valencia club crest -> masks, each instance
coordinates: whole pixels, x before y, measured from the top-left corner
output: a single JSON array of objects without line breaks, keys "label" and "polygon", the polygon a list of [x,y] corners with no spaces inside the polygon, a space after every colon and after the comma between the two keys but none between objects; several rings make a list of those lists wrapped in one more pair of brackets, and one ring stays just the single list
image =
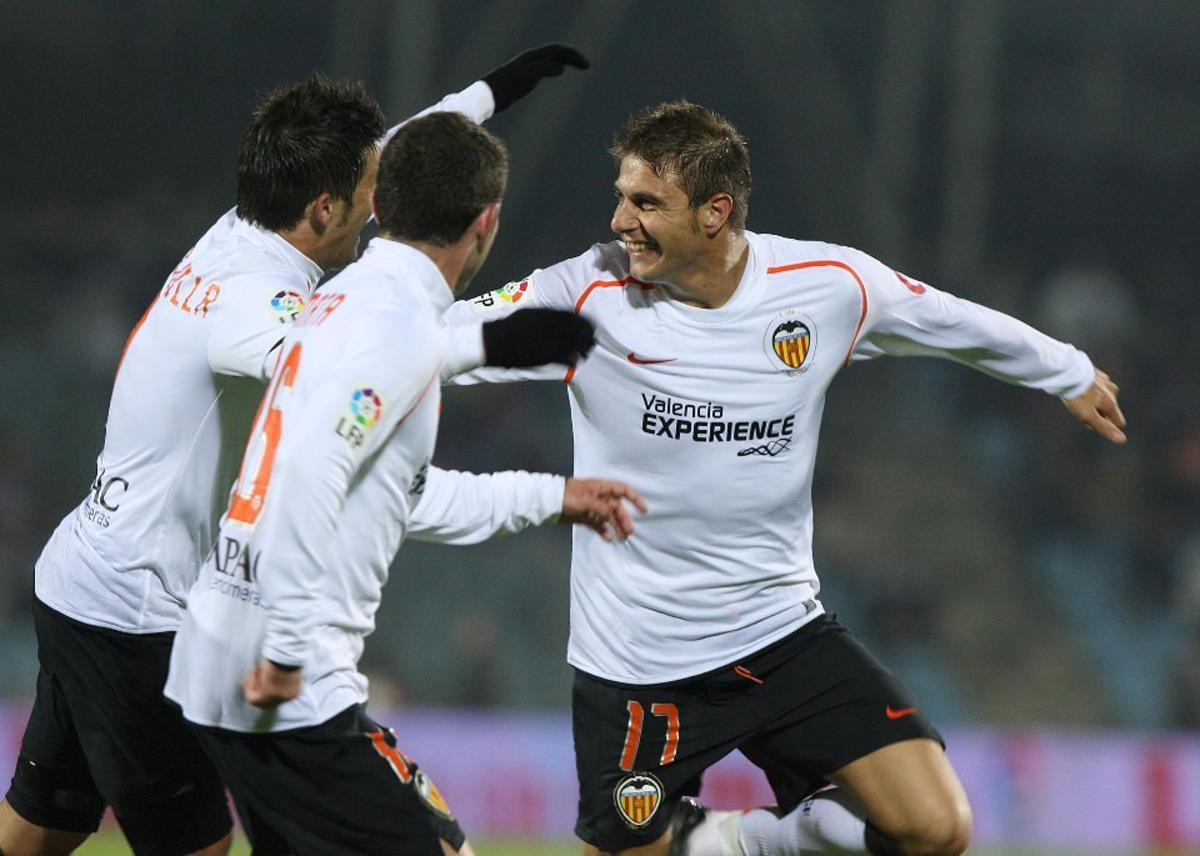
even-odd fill
[{"label": "valencia club crest", "polygon": [[641,829],[650,823],[663,799],[663,786],[655,776],[646,772],[636,772],[626,776],[618,782],[613,794],[615,807],[624,822],[632,829]]},{"label": "valencia club crest", "polygon": [[811,364],[816,344],[815,326],[809,318],[795,310],[787,310],[776,315],[767,326],[764,337],[764,350],[772,364],[776,369],[790,375],[798,374],[807,370]]}]

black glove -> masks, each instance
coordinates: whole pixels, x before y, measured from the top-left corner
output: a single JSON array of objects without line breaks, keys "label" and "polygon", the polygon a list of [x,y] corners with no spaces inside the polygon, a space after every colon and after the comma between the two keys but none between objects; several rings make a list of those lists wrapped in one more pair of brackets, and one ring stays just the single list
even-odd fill
[{"label": "black glove", "polygon": [[516,101],[529,94],[543,77],[561,75],[567,65],[580,69],[590,68],[590,61],[574,47],[561,44],[547,44],[524,52],[508,62],[487,73],[482,79],[492,91],[495,103],[495,112],[499,113]]},{"label": "black glove", "polygon": [[532,308],[516,311],[506,318],[483,324],[483,338],[486,366],[510,368],[523,368],[552,363],[572,364],[591,350],[595,343],[593,323],[572,312],[552,309]]}]

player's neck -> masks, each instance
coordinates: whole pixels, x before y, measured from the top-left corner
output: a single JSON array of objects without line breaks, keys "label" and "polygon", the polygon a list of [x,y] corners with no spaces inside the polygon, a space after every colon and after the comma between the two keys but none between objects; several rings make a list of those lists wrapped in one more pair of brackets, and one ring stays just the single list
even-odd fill
[{"label": "player's neck", "polygon": [[328,266],[323,259],[319,237],[305,224],[303,223],[290,229],[277,230],[276,234],[282,238],[324,271]]},{"label": "player's neck", "polygon": [[749,245],[743,233],[727,233],[711,253],[699,257],[698,262],[667,286],[673,297],[683,303],[705,309],[716,309],[728,302],[736,291],[748,263]]},{"label": "player's neck", "polygon": [[456,286],[463,272],[469,253],[469,248],[463,241],[449,245],[439,245],[420,241],[402,240],[381,232],[381,237],[402,243],[424,254],[434,263],[445,279],[452,294],[457,294],[459,290]]}]

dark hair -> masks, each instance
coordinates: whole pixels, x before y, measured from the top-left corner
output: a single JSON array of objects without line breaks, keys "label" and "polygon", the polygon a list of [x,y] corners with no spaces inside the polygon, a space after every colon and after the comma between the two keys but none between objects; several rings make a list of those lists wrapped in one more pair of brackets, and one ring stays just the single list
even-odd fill
[{"label": "dark hair", "polygon": [[289,228],[299,223],[309,202],[328,191],[335,199],[350,202],[363,173],[369,148],[377,142],[386,128],[382,110],[359,83],[333,81],[314,74],[302,82],[272,91],[261,103],[243,137],[237,165],[237,215],[271,231]]},{"label": "dark hair", "polygon": [[615,135],[610,154],[619,162],[628,155],[641,158],[659,178],[674,176],[687,196],[693,210],[718,193],[728,193],[734,201],[729,223],[737,231],[745,228],[751,185],[748,144],[726,117],[686,101],[662,103],[634,117]]},{"label": "dark hair", "polygon": [[508,164],[505,146],[493,133],[456,113],[434,112],[403,125],[385,148],[381,156],[375,198],[380,227],[392,237],[444,246],[458,241],[478,215],[489,205],[502,199],[507,182]]}]

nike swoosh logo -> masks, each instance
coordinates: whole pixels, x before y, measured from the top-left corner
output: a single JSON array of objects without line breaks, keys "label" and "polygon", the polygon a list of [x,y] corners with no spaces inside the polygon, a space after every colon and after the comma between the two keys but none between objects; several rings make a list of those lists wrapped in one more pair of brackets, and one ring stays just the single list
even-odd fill
[{"label": "nike swoosh logo", "polygon": [[887,718],[894,720],[906,717],[914,713],[919,709],[916,707],[911,707],[899,709],[893,709],[890,705],[886,707],[885,711]]},{"label": "nike swoosh logo", "polygon": [[673,362],[677,358],[657,359],[645,359],[637,357],[634,352],[629,352],[627,355],[627,360],[633,364],[638,365],[652,365]]}]

